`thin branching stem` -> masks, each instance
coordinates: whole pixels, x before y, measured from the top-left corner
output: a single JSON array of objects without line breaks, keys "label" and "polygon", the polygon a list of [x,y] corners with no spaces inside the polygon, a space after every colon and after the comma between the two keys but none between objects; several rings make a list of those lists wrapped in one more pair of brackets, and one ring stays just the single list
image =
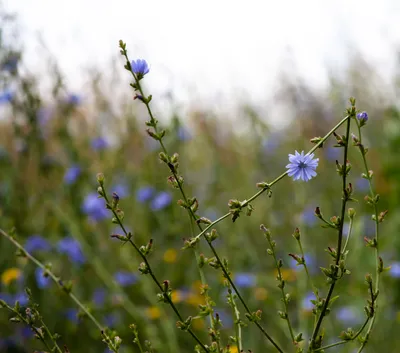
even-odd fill
[{"label": "thin branching stem", "polygon": [[[154,282],[163,294],[165,299],[171,307],[181,322],[185,321],[184,320],[180,313],[168,294],[164,290],[160,282],[155,275],[146,256],[142,252],[136,244],[130,239],[129,234],[124,225],[119,215],[111,204],[108,197],[105,189],[103,183],[101,183],[100,186],[102,190],[102,195],[114,216],[118,224],[121,228],[127,238],[130,244],[136,251],[143,260],[150,275]],[[202,348],[205,352],[209,352],[208,348],[204,345],[193,331],[190,328],[187,330],[193,338]]]},{"label": "thin branching stem", "polygon": [[[375,236],[376,244],[375,248],[376,266],[375,290],[375,294],[379,293],[380,275],[380,262],[379,243],[378,239],[379,235],[379,218],[378,213],[377,202],[373,201],[373,207],[375,219]],[[369,184],[370,198],[375,201],[376,195],[373,189],[372,181],[372,177],[370,174],[368,164],[366,157],[366,153],[362,144],[362,139],[361,128],[360,123],[356,120],[358,131],[358,136],[359,144],[364,166],[365,174],[367,178]],[[361,353],[368,341],[369,337],[374,325],[376,319],[377,297],[374,302],[374,314],[371,320],[365,336],[363,341],[357,353]]]},{"label": "thin branching stem", "polygon": [[355,340],[363,331],[368,323],[370,318],[366,318],[366,319],[362,326],[361,327],[351,339],[347,340],[339,341],[322,347],[315,350],[314,352],[320,352],[333,347],[341,345],[346,344]]},{"label": "thin branching stem", "polygon": [[313,350],[315,341],[319,333],[323,320],[325,316],[337,281],[337,277],[339,269],[339,263],[342,256],[342,252],[343,230],[344,220],[346,208],[346,204],[348,200],[346,193],[347,173],[346,168],[348,156],[348,145],[350,134],[350,129],[351,121],[350,116],[346,117],[347,122],[346,131],[346,138],[344,146],[344,151],[342,177],[342,203],[340,217],[340,222],[338,234],[337,254],[335,262],[335,268],[334,272],[332,276],[332,281],[326,298],[320,314],[317,321],[315,326],[311,337],[309,349]]},{"label": "thin branching stem", "polygon": [[101,335],[109,346],[114,352],[118,352],[118,348],[114,344],[110,337],[106,333],[104,328],[99,322],[83,304],[72,292],[71,290],[67,290],[61,279],[57,277],[54,273],[38,260],[24,249],[24,247],[10,235],[1,229],[0,230],[0,234],[6,238],[17,248],[21,251],[21,253],[37,266],[47,273],[48,275],[75,303],[95,325],[100,331]]}]

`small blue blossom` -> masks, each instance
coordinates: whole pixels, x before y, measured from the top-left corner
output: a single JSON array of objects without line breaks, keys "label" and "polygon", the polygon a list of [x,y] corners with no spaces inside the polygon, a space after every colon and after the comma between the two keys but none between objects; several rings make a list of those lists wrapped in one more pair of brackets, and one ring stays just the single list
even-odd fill
[{"label": "small blue blossom", "polygon": [[78,313],[79,313],[78,309],[73,308],[69,308],[64,311],[64,315],[67,319],[68,320],[73,323],[77,324],[79,322]]},{"label": "small blue blossom", "polygon": [[[318,272],[318,268],[316,265],[316,261],[314,257],[310,254],[306,253],[304,255],[304,259],[308,270],[310,274],[314,274]],[[293,259],[290,262],[289,266],[293,269],[299,271],[305,270],[303,265],[298,265],[297,261]]]},{"label": "small blue blossom", "polygon": [[92,300],[95,305],[98,306],[103,306],[105,302],[107,293],[106,294],[106,290],[103,288],[97,288],[94,292],[92,296]]},{"label": "small blue blossom", "polygon": [[392,264],[390,270],[389,269],[389,274],[394,278],[400,278],[400,262],[396,262]]},{"label": "small blue blossom", "polygon": [[334,161],[338,160],[341,156],[341,149],[339,148],[332,147],[328,147],[325,149],[324,150],[326,158],[332,161]]},{"label": "small blue blossom", "polygon": [[12,101],[15,94],[10,91],[5,91],[1,93],[0,94],[0,104],[4,103],[8,103]]},{"label": "small blue blossom", "polygon": [[128,185],[127,185],[123,183],[119,183],[121,184],[116,184],[113,188],[112,186],[112,191],[116,193],[121,199],[129,196],[129,189]]},{"label": "small blue blossom", "polygon": [[235,282],[235,284],[240,288],[247,288],[254,287],[256,284],[256,277],[254,274],[250,273],[238,273],[234,276]]},{"label": "small blue blossom", "polygon": [[147,186],[140,188],[136,193],[136,200],[141,203],[144,203],[148,201],[153,197],[155,193],[155,189],[153,187],[149,186]]},{"label": "small blue blossom", "polygon": [[314,307],[314,304],[310,301],[316,299],[314,294],[313,292],[309,292],[306,296],[302,301],[302,305],[301,305],[303,309],[307,311],[311,311]]},{"label": "small blue blossom", "polygon": [[121,320],[121,316],[116,313],[108,313],[108,314],[104,316],[104,320],[108,328],[109,327],[115,327]]},{"label": "small blue blossom", "polygon": [[48,251],[52,248],[50,244],[45,238],[40,235],[33,235],[29,237],[28,238],[25,243],[25,248],[27,252],[44,251]]},{"label": "small blue blossom", "polygon": [[302,215],[301,218],[304,223],[308,226],[311,227],[315,225],[317,221],[317,217],[315,215],[315,207],[309,206],[304,210]]},{"label": "small blue blossom", "polygon": [[24,292],[20,292],[15,295],[13,300],[15,304],[16,301],[18,301],[21,306],[26,306],[28,304],[29,300],[29,299],[26,293]]},{"label": "small blue blossom", "polygon": [[133,60],[131,63],[132,70],[134,73],[143,77],[145,75],[149,72],[149,68],[147,63],[146,60],[142,59],[136,59],[138,60]]},{"label": "small blue blossom", "polygon": [[269,136],[262,141],[262,148],[263,152],[267,154],[271,154],[279,147],[280,141],[278,134],[270,134]]},{"label": "small blue blossom", "polygon": [[4,300],[8,305],[12,305],[14,304],[13,302],[13,298],[11,294],[3,292],[0,292],[0,299]]},{"label": "small blue blossom", "polygon": [[38,288],[43,289],[48,287],[51,283],[51,278],[48,276],[46,277],[45,278],[43,269],[42,269],[38,267],[35,271],[35,276],[38,287]]},{"label": "small blue blossom", "polygon": [[39,108],[36,114],[39,124],[42,128],[46,126],[46,125],[50,120],[53,116],[53,110],[48,108],[42,107],[40,108]]},{"label": "small blue blossom", "polygon": [[225,310],[221,308],[214,308],[214,312],[218,314],[222,322],[222,326],[226,329],[228,328],[228,329],[233,327],[234,322],[231,314]]},{"label": "small blue blossom", "polygon": [[79,95],[75,94],[69,94],[66,99],[66,102],[71,105],[76,106],[82,103],[82,99]]},{"label": "small blue blossom", "polygon": [[18,64],[19,60],[19,56],[15,55],[11,56],[2,64],[0,69],[3,71],[10,72],[15,72],[17,69]]},{"label": "small blue blossom", "polygon": [[356,190],[360,190],[362,192],[368,191],[369,189],[369,181],[366,179],[361,177],[356,180]]},{"label": "small blue blossom", "polygon": [[94,138],[91,142],[91,145],[92,149],[96,151],[100,151],[105,149],[109,147],[109,145],[105,138],[103,137],[96,137],[98,138]]},{"label": "small blue blossom", "polygon": [[170,193],[168,192],[161,192],[155,196],[151,203],[151,208],[154,212],[155,211],[163,209],[169,205],[172,201],[172,197]]},{"label": "small blue blossom", "polygon": [[126,287],[131,285],[137,282],[137,276],[134,274],[130,272],[126,271],[119,271],[115,273],[114,276],[115,281],[123,287]]},{"label": "small blue blossom", "polygon": [[178,129],[177,134],[178,139],[181,141],[187,141],[191,139],[192,137],[190,133],[184,126],[180,126]]},{"label": "small blue blossom", "polygon": [[353,325],[359,323],[361,320],[361,316],[359,312],[353,307],[349,306],[345,306],[347,307],[343,307],[336,311],[336,318],[340,321],[349,325]]},{"label": "small blue blossom", "polygon": [[368,120],[368,116],[367,112],[363,111],[365,112],[358,113],[357,116],[358,121],[359,119],[360,125],[361,126],[365,125]]},{"label": "small blue blossom", "polygon": [[71,185],[74,184],[80,175],[81,173],[81,169],[78,165],[74,165],[67,169],[67,170],[64,176],[64,181],[67,185]]},{"label": "small blue blossom", "polygon": [[288,176],[293,177],[293,180],[298,180],[300,179],[304,181],[308,181],[312,178],[318,174],[314,171],[318,165],[319,158],[314,159],[314,153],[305,155],[303,150],[300,155],[296,150],[295,155],[289,154],[289,159],[290,163],[285,167],[288,168]]},{"label": "small blue blossom", "polygon": [[83,264],[87,261],[83,253],[80,245],[78,241],[72,237],[65,237],[59,241],[57,245],[57,249],[59,253],[67,255],[72,262],[79,264]]},{"label": "small blue blossom", "polygon": [[89,193],[84,200],[81,208],[83,212],[84,213],[90,217],[93,221],[100,221],[105,219],[109,217],[109,214],[105,206],[105,203],[103,199],[99,198],[97,193]]},{"label": "small blue blossom", "polygon": [[348,237],[350,229],[350,224],[349,222],[345,222],[343,225],[343,232],[342,230],[343,236]]},{"label": "small blue blossom", "polygon": [[35,335],[31,328],[28,326],[23,326],[19,331],[20,337],[21,335],[23,339],[30,339],[34,337]]}]

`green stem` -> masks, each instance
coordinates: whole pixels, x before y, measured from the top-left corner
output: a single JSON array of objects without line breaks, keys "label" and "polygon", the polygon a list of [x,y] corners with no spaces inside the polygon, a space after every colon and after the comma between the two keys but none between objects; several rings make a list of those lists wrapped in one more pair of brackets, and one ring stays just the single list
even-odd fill
[{"label": "green stem", "polygon": [[273,258],[274,258],[275,266],[277,268],[279,285],[278,286],[280,289],[282,297],[282,300],[284,304],[285,315],[286,317],[285,319],[287,323],[290,334],[292,341],[293,344],[295,344],[295,339],[292,327],[289,316],[288,308],[288,304],[286,296],[284,289],[284,282],[281,271],[281,267],[276,256],[275,250],[275,246],[272,241],[269,234],[268,236],[267,234],[267,239],[271,250]]},{"label": "green stem", "polygon": [[343,233],[343,227],[346,208],[347,199],[346,194],[346,183],[347,175],[346,168],[348,152],[348,144],[350,132],[350,124],[351,126],[350,115],[345,118],[347,120],[346,135],[346,139],[344,147],[343,169],[342,180],[342,204],[340,218],[340,224],[338,236],[337,253],[335,264],[335,269],[332,278],[332,282],[330,286],[329,290],[319,317],[315,326],[313,332],[310,342],[309,350],[313,350],[315,341],[319,332],[322,322],[326,314],[327,309],[335,287],[337,280],[337,276],[339,269],[339,262],[341,258],[342,253],[341,249],[342,247]]},{"label": "green stem", "polygon": [[[144,262],[148,270],[151,277],[157,286],[164,295],[164,297],[167,301],[179,319],[180,321],[184,321],[181,315],[169,296],[165,292],[162,286],[156,277],[148,261],[146,256],[142,253],[135,243],[130,239],[128,241],[140,256]],[[104,198],[106,202],[113,214],[118,224],[121,228],[126,236],[128,237],[128,232],[123,224],[121,219],[115,209],[110,203],[105,190],[103,184],[101,184],[102,193]],[[205,352],[209,352],[208,348],[202,343],[193,331],[189,327],[188,331],[195,341],[202,347]]]},{"label": "green stem", "polygon": [[[241,205],[244,207],[251,202],[256,199],[275,184],[286,176],[288,172],[286,171],[276,178],[272,182],[268,183],[268,187],[262,189],[252,196]],[[307,154],[311,154],[325,142],[333,133],[337,129],[345,122],[351,117],[347,116],[337,124],[322,138],[320,142],[315,145],[312,149],[307,152]],[[206,233],[210,229],[231,215],[229,212],[216,220],[210,224],[197,235],[193,240],[196,240]]]},{"label": "green stem", "polygon": [[[42,332],[38,330],[38,328],[28,321],[21,313],[10,306],[6,304],[3,303],[3,306],[10,311],[17,315],[21,321],[22,321],[27,325],[35,332],[36,336],[45,346],[49,352],[52,351],[52,350],[45,339]],[[53,343],[54,345],[53,349],[56,348],[59,353],[63,353],[57,343],[53,338],[52,334],[42,320],[41,319],[41,323],[49,337]]]},{"label": "green stem", "polygon": [[[208,244],[211,249],[225,276],[234,290],[242,304],[245,308],[250,315],[251,313],[243,298],[240,294],[223,263],[220,258],[215,249],[210,241],[206,238]],[[283,352],[276,342],[273,339],[257,321],[256,325],[261,331],[264,335],[275,347],[279,352],[283,353]],[[175,179],[186,204],[187,204],[187,199],[181,183],[179,180],[178,176],[173,167],[168,165]],[[156,133],[158,132],[157,127],[156,121],[153,116],[148,100],[143,101],[147,109],[150,118],[150,122]],[[138,90],[142,97],[145,97],[142,88],[138,79],[135,73],[131,70],[130,70],[135,80],[136,86]],[[192,209],[189,206],[187,209],[190,215],[194,221],[198,220]],[[160,144],[164,153],[168,155],[165,147],[161,139],[159,139]],[[130,68],[130,62],[125,49],[123,54],[125,57]],[[201,233],[204,234],[204,232],[201,225],[196,222],[197,225]],[[287,173],[283,173],[275,182],[283,178]],[[241,206],[244,207],[253,199],[250,199]],[[267,189],[263,189],[259,194],[260,194]],[[211,322],[213,325],[213,318],[211,318]],[[199,238],[200,236],[195,237]],[[230,214],[226,215],[229,216]]]},{"label": "green stem", "polygon": [[353,225],[353,218],[354,217],[350,218],[349,230],[348,235],[346,239],[345,243],[343,247],[342,254],[344,254],[346,250],[352,231]]},{"label": "green stem", "polygon": [[348,340],[345,340],[330,344],[326,346],[316,349],[315,352],[319,352],[324,350],[330,348],[340,345],[341,345],[354,341],[362,332],[366,326],[369,320],[369,318],[368,317],[362,326],[352,338]]},{"label": "green stem", "polygon": [[235,331],[236,343],[238,350],[238,352],[241,352],[243,348],[242,343],[242,334],[240,318],[240,313],[237,307],[236,302],[233,294],[229,287],[228,290],[229,301],[231,305],[233,311],[233,315],[235,319],[234,323],[235,325]]},{"label": "green stem", "polygon": [[[378,239],[379,235],[379,222],[377,204],[375,201],[373,204],[375,219],[375,238],[377,244],[375,248],[376,266],[375,292],[375,293],[379,293],[380,276],[379,265],[379,243]],[[378,298],[376,298],[374,308],[374,315],[371,320],[365,337],[357,353],[361,353],[367,343],[375,322],[377,313],[376,312],[377,306],[377,302]],[[365,172],[369,184],[370,196],[374,201],[376,195],[373,189],[372,182],[372,177],[370,177],[369,172],[368,164],[366,158],[366,154],[360,148],[361,155],[362,155]],[[358,137],[360,145],[362,145],[362,140],[361,127],[358,121],[356,120],[358,131],[359,136]]]},{"label": "green stem", "polygon": [[110,348],[117,352],[118,350],[110,338],[105,332],[104,328],[90,312],[71,291],[67,291],[64,286],[61,280],[57,276],[38,260],[25,250],[23,246],[18,243],[12,236],[0,229],[0,233],[5,237],[27,257],[31,261],[37,266],[47,273],[50,278],[66,293],[97,327],[100,331],[106,342]]}]

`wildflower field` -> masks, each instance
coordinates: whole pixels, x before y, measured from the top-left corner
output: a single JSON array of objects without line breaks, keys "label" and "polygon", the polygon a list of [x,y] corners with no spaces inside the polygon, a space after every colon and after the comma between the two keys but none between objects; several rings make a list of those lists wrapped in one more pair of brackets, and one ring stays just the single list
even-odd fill
[{"label": "wildflower field", "polygon": [[[164,352],[254,352],[398,352],[400,321],[400,160],[400,114],[397,100],[388,97],[374,85],[372,70],[358,58],[343,80],[333,79],[328,91],[317,94],[303,84],[286,84],[282,97],[291,111],[286,128],[277,128],[269,123],[268,114],[244,103],[229,117],[204,107],[183,115],[178,110],[165,116],[145,80],[151,73],[151,58],[142,59],[121,41],[115,45],[119,63],[132,83],[126,86],[126,98],[117,105],[103,92],[101,79],[93,78],[90,98],[69,90],[58,70],[51,71],[51,94],[43,94],[39,88],[40,79],[25,69],[21,51],[0,41],[0,352]],[[399,98],[398,76],[390,87]]]}]

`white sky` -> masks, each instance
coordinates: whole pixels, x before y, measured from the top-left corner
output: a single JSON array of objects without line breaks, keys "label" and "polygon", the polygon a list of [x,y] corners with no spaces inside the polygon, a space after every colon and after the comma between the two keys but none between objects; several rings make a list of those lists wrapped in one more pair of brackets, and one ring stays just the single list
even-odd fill
[{"label": "white sky", "polygon": [[400,40],[400,0],[340,0],[332,1],[310,0],[204,0],[198,1],[180,0],[3,0],[5,8],[18,12],[22,36],[26,50],[25,64],[31,64],[34,70],[45,67],[36,34],[41,33],[47,46],[57,58],[73,89],[78,90],[83,82],[82,72],[85,67],[94,66],[110,70],[110,61],[113,55],[118,58],[118,40],[122,39],[127,42],[131,58],[145,58],[150,64],[151,72],[145,79],[155,95],[172,90],[179,102],[199,97],[204,98],[221,96],[232,100],[242,94],[254,101],[270,96],[280,70],[286,68],[291,69],[293,65],[287,58],[293,55],[296,67],[306,79],[316,85],[323,85],[326,81],[326,66],[340,70],[345,65],[349,47],[354,46],[387,77],[394,63],[394,49],[399,48]]}]

